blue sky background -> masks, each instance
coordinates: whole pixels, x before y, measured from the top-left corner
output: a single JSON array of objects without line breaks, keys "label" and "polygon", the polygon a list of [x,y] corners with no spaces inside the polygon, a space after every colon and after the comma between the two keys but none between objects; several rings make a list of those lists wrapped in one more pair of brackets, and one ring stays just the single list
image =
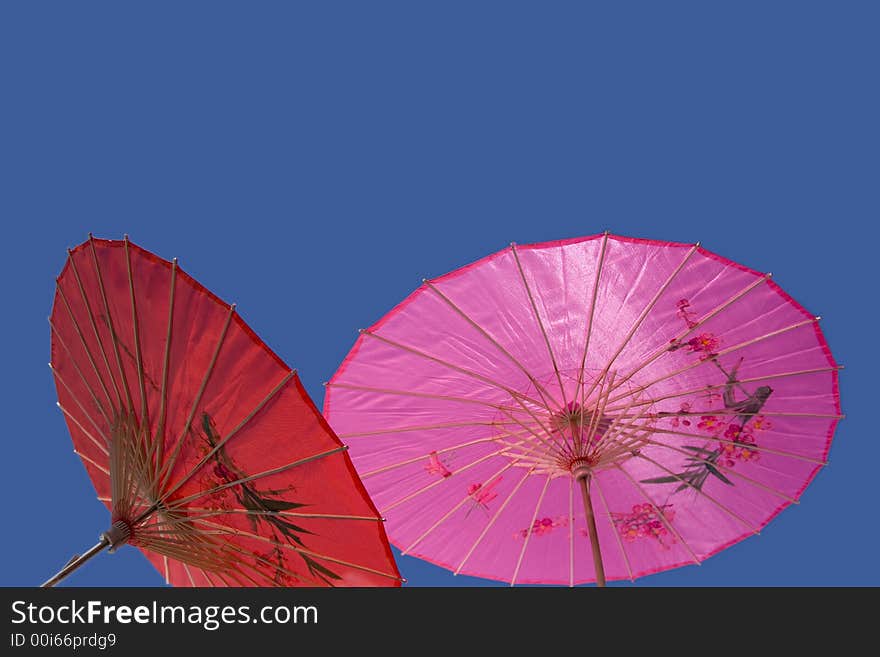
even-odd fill
[{"label": "blue sky background", "polygon": [[[244,318],[299,374],[320,407],[323,387],[354,342],[357,328],[370,325],[420,283],[508,245],[592,234],[607,229],[626,235],[692,242],[766,272],[816,315],[839,363],[844,413],[829,460],[798,506],[787,509],[766,530],[702,564],[640,579],[636,585],[878,585],[880,435],[873,421],[877,402],[877,266],[880,87],[877,83],[879,4],[871,2],[823,3],[802,2],[527,3],[503,2],[247,3],[1,3],[0,8],[0,214],[4,251],[0,261],[3,313],[0,329],[4,525],[0,585],[36,585],[95,540],[109,521],[72,449],[49,372],[49,306],[66,251],[88,235],[119,238],[124,234],[165,258],[178,256],[184,268],[225,300],[236,301]],[[134,548],[95,560],[68,581],[81,585],[159,586],[163,580]],[[484,585],[408,557],[398,563],[411,585]]]}]

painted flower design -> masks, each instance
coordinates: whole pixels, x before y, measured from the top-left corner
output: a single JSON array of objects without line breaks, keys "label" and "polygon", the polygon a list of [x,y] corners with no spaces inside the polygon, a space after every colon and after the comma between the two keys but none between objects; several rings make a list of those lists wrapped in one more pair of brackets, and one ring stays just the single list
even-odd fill
[{"label": "painted flower design", "polygon": [[668,549],[675,541],[674,537],[670,535],[666,525],[674,519],[675,513],[670,503],[658,507],[651,503],[634,505],[630,513],[611,512],[612,519],[622,538],[628,542],[633,542],[645,538],[657,541],[663,549]]},{"label": "painted flower design", "polygon": [[[678,417],[677,415],[673,415],[671,422],[671,426],[675,428],[680,427],[678,426],[690,427],[692,423],[688,417]],[[679,413],[686,416],[691,412],[691,404],[687,402],[683,402],[680,406]]]},{"label": "painted flower design", "polygon": [[[555,518],[548,517],[540,518],[536,518],[531,528],[531,536],[543,536],[550,533],[555,529],[561,527],[566,527],[570,524],[567,516],[559,516]],[[530,532],[529,528],[525,528],[515,533],[515,538],[526,538]]]},{"label": "painted flower design", "polygon": [[718,434],[723,430],[726,425],[726,423],[716,416],[710,415],[705,415],[700,418],[700,422],[696,425],[698,429],[714,435]]},{"label": "painted flower design", "polygon": [[721,343],[720,339],[712,333],[702,333],[687,341],[686,345],[692,353],[700,353],[703,360],[713,357]]},{"label": "painted flower design", "polygon": [[728,467],[733,467],[737,461],[752,462],[759,460],[761,454],[755,449],[756,441],[754,436],[750,430],[740,425],[731,423],[727,428],[724,434],[725,439],[733,442],[725,442],[719,444],[720,460]]}]

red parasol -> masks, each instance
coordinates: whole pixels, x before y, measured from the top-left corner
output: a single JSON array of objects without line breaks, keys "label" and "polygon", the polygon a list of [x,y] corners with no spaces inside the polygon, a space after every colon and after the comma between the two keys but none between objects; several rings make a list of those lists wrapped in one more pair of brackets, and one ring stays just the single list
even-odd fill
[{"label": "red parasol", "polygon": [[91,238],[71,252],[58,281],[52,316],[52,364],[60,404],[74,443],[100,498],[111,512],[111,526],[92,549],[73,560],[44,586],[54,585],[99,552],[128,543],[139,548],[171,584],[187,586],[396,586],[401,581],[380,520],[342,445],[313,404],[295,373],[254,334],[232,306],[220,300],[179,268],[130,242]]}]

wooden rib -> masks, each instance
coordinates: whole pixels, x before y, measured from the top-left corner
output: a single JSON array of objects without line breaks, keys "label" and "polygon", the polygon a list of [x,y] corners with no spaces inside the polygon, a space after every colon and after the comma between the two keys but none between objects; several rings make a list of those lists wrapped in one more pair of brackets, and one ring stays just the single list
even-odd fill
[{"label": "wooden rib", "polygon": [[97,257],[93,236],[89,233],[89,242],[91,250],[100,292],[107,318],[108,329],[110,333],[114,351],[116,363],[120,373],[122,384],[126,396],[126,400],[129,409],[133,410],[133,403],[127,379],[119,350],[117,333],[115,329],[104,285],[99,263]]},{"label": "wooden rib", "polygon": [[325,561],[338,564],[398,581],[401,579],[399,576],[383,572],[363,565],[350,562],[285,543],[277,541],[249,532],[236,528],[217,524],[206,520],[197,520],[196,522],[221,528],[231,534],[240,536],[244,536],[265,542],[289,550]]},{"label": "wooden rib", "polygon": [[213,581],[209,575],[208,571],[202,568],[198,568],[204,578],[208,582],[211,587],[217,588],[217,584]]},{"label": "wooden rib", "polygon": [[173,324],[174,305],[176,286],[177,258],[173,258],[171,265],[169,300],[169,307],[163,363],[158,424],[154,441],[155,448],[154,455],[155,466],[156,470],[154,480],[158,479],[160,469],[163,463],[165,435],[165,427],[167,419],[167,387]]},{"label": "wooden rib", "polygon": [[529,524],[523,546],[520,552],[514,572],[512,576],[510,586],[514,586],[519,573],[524,556],[531,537],[535,522],[541,505],[552,478],[551,474],[548,474],[545,482],[536,504],[530,524]]},{"label": "wooden rib", "polygon": [[[110,396],[110,391],[108,390],[103,378],[99,372],[93,356],[85,337],[73,312],[61,286],[61,281],[59,278],[56,287],[59,296],[69,316],[81,344],[92,367],[104,393],[107,398],[107,405],[113,409],[113,400]],[[49,325],[51,326],[53,320],[49,319]],[[111,375],[110,380],[113,381],[113,376]],[[100,348],[101,344],[99,341],[98,345]],[[117,392],[117,399],[119,399],[119,395]]]},{"label": "wooden rib", "polygon": [[[615,431],[620,423],[620,418],[628,412],[637,398],[633,397],[621,415],[615,415],[611,424],[606,432],[605,436],[612,436],[611,441],[616,442],[617,435]],[[641,417],[638,414],[627,423],[623,425],[623,431],[625,431],[629,428],[636,426],[636,421]],[[600,459],[603,453],[612,447],[610,446],[603,449],[602,445],[603,439],[597,446],[595,453]]]},{"label": "wooden rib", "polygon": [[709,500],[719,508],[729,515],[737,520],[748,528],[753,534],[760,534],[760,530],[756,529],[740,515],[729,508],[701,489],[656,461],[646,456],[641,452],[636,457],[651,463],[679,481],[686,484],[701,496]]},{"label": "wooden rib", "polygon": [[[122,408],[122,399],[105,350],[104,345],[99,333],[95,317],[81,281],[72,251],[68,249],[68,259],[84,305],[86,309],[91,326],[115,394],[118,408]],[[78,323],[62,290],[59,277],[57,281],[57,288],[72,319],[88,356],[102,385],[108,397],[108,402],[114,406],[102,378],[98,372]]]},{"label": "wooden rib", "polygon": [[468,560],[490,530],[494,525],[500,515],[507,506],[511,500],[520,489],[523,484],[534,471],[534,468],[530,468],[522,477],[508,496],[495,512],[471,547],[458,567],[453,574],[458,575]]},{"label": "wooden rib", "polygon": [[369,330],[361,330],[361,335],[368,336],[403,351],[413,354],[422,358],[436,363],[440,365],[505,392],[515,399],[519,398],[530,402],[539,407],[544,407],[543,403],[522,393],[517,392],[505,385],[485,376],[454,364],[410,346],[394,341]]},{"label": "wooden rib", "polygon": [[149,417],[145,386],[139,324],[130,253],[128,236],[124,236],[124,247],[126,258],[133,326],[133,335],[139,390],[141,397],[141,410],[140,421],[144,426],[149,427]]},{"label": "wooden rib", "polygon": [[[740,343],[718,352],[713,356],[716,358],[743,349],[759,342],[817,322],[817,318],[812,318],[782,328],[746,341]],[[672,378],[697,367],[706,364],[711,359],[698,359],[693,362],[679,369],[664,375],[624,393],[611,398],[610,402],[618,401],[630,395],[645,391],[648,388],[662,381]]]},{"label": "wooden rib", "polygon": [[171,495],[182,485],[194,475],[220,449],[242,429],[287,383],[295,374],[295,371],[289,371],[282,379],[246,417],[223,438],[217,444],[195,467],[173,486],[166,491],[157,503],[161,503]]},{"label": "wooden rib", "polygon": [[164,576],[166,583],[170,585],[170,578],[168,562],[168,558],[166,555],[162,555],[163,560],[164,572]]},{"label": "wooden rib", "polygon": [[734,412],[725,410],[715,410],[708,409],[700,411],[690,411],[686,412],[678,411],[661,412],[652,414],[645,415],[644,417],[652,419],[663,419],[677,417],[716,416],[716,417],[733,416],[733,417],[745,415],[753,416],[776,417],[800,417],[834,419],[843,419],[845,415],[835,414],[813,413],[800,412],[760,411],[753,413]]},{"label": "wooden rib", "polygon": [[109,457],[109,450],[104,446],[89,432],[82,426],[76,418],[63,407],[60,403],[55,403],[66,417],[70,419],[92,442],[99,450]]},{"label": "wooden rib", "polygon": [[699,247],[699,243],[690,248],[685,256],[679,264],[673,271],[652,298],[639,316],[633,324],[620,345],[611,357],[584,397],[588,399],[595,388],[597,381],[607,375],[613,364],[626,347],[644,320],[648,315],[654,306]]},{"label": "wooden rib", "polygon": [[160,489],[166,486],[170,477],[177,458],[188,433],[204,392],[207,386],[227,334],[233,316],[235,312],[235,304],[230,304],[227,315],[212,356],[184,426],[172,452],[171,457],[163,468]]},{"label": "wooden rib", "polygon": [[629,481],[634,485],[646,501],[659,511],[658,515],[661,521],[666,527],[681,543],[692,557],[693,561],[696,565],[701,565],[701,561],[694,551],[687,542],[675,528],[671,522],[667,520],[665,516],[662,512],[662,508],[649,496],[646,490],[619,464],[615,464],[617,469],[624,474]]},{"label": "wooden rib", "polygon": [[424,284],[433,292],[441,298],[446,304],[484,337],[525,374],[528,379],[535,387],[544,402],[544,406],[549,410],[550,406],[548,399],[556,406],[558,403],[542,384],[526,369],[524,365],[477,323],[471,318],[448,297],[438,289],[431,282],[424,280]]},{"label": "wooden rib", "polygon": [[[274,570],[279,570],[285,574],[299,581],[305,581],[317,586],[325,586],[324,582],[319,580],[304,573],[299,573],[278,565],[278,564],[256,554],[246,550],[232,543],[227,543],[227,548],[248,558],[253,558],[267,565]],[[250,567],[256,572],[261,572],[252,566]],[[241,562],[247,564],[247,559]]]},{"label": "wooden rib", "polygon": [[539,327],[544,339],[559,386],[562,399],[563,408],[567,408],[567,397],[558,366],[550,341],[543,323],[538,312],[534,298],[530,287],[525,276],[515,245],[511,243],[511,250],[518,270],[530,303]]},{"label": "wooden rib", "polygon": [[188,566],[185,562],[181,562],[182,565],[190,581],[191,587],[195,588],[196,586],[195,581],[190,570]]},{"label": "wooden rib", "polygon": [[483,456],[476,460],[462,467],[452,471],[449,476],[436,480],[429,484],[402,498],[384,507],[384,512],[389,511],[406,502],[418,496],[457,475],[489,459],[504,453],[507,448],[504,448]]},{"label": "wooden rib", "polygon": [[[724,466],[717,463],[713,463],[701,458],[697,458],[696,454],[662,442],[646,439],[646,443],[666,448],[680,454],[692,458],[697,462],[709,465],[722,471],[733,474],[751,484],[784,499],[793,504],[799,504],[799,501],[778,490],[759,481],[743,474],[736,469]],[[744,448],[750,448],[750,445],[743,445]]]},{"label": "wooden rib", "polygon": [[459,428],[480,426],[493,427],[498,426],[498,422],[455,422],[451,423],[443,423],[424,425],[414,425],[401,427],[397,427],[381,430],[338,434],[339,439],[346,439],[375,436],[380,435],[389,435],[395,433],[400,433],[418,431],[424,431],[454,428]]},{"label": "wooden rib", "polygon": [[111,425],[111,420],[90,384],[79,367],[77,361],[73,356],[71,352],[50,318],[49,321],[51,331],[58,340],[68,358],[88,392],[93,401],[107,424]]},{"label": "wooden rib", "polygon": [[[467,494],[447,512],[404,549],[400,551],[402,555],[406,555],[463,506],[464,504],[473,499],[472,495]],[[485,479],[486,482],[493,482],[499,480],[500,476],[505,472],[513,467],[514,463],[510,462],[490,476]]]},{"label": "wooden rib", "polygon": [[592,476],[592,482],[596,488],[603,506],[605,510],[606,516],[611,527],[612,532],[615,537],[625,564],[630,581],[634,581],[634,577],[629,559],[622,541],[620,537],[620,532],[615,524],[605,497],[601,489],[598,476]]},{"label": "wooden rib", "polygon": [[[533,428],[528,426],[506,411],[501,412],[515,423],[528,431],[552,453],[563,455],[567,452],[566,446],[562,444],[554,437],[552,432],[533,414],[529,413],[539,426],[546,434],[552,442],[548,442]],[[522,406],[525,410],[525,405]]]},{"label": "wooden rib", "polygon": [[[601,385],[597,398],[597,404],[591,417],[588,429],[588,438],[587,451],[589,452],[591,447],[591,443],[599,425],[600,420],[604,416],[605,408],[607,404],[608,393],[613,385],[615,375],[613,371],[607,381],[607,388],[605,380]],[[603,441],[601,439],[592,450],[594,454]],[[582,432],[582,413],[580,421]]]},{"label": "wooden rib", "polygon": [[[770,274],[766,274],[753,281],[747,286],[702,317],[693,325],[677,335],[673,340],[677,342],[685,338],[708,321],[764,282],[770,279]],[[618,383],[618,387],[629,381],[632,377],[664,354],[668,352],[668,341],[651,356],[640,364],[632,371],[624,377]]]},{"label": "wooden rib", "polygon": [[50,364],[49,366],[55,376],[65,389],[83,414],[90,422],[97,432],[104,440],[106,445],[109,446],[111,441],[107,436],[102,429],[85,409],[77,397],[61,376],[59,372]]},{"label": "wooden rib", "polygon": [[[388,465],[360,474],[361,479],[365,479],[372,476],[394,469],[415,463],[422,460],[430,459],[431,454],[429,453]],[[434,451],[432,453],[442,454],[464,448],[472,445],[495,442],[495,438],[491,437],[470,441]]]},{"label": "wooden rib", "polygon": [[[654,398],[647,399],[637,402],[634,406],[653,404],[670,399],[695,395],[714,390],[722,390],[728,385],[726,384],[708,384],[700,387],[673,393]],[[828,372],[835,372],[841,370],[842,366],[820,368],[794,371],[748,378],[737,380],[741,384],[760,382],[782,378],[803,375]],[[608,408],[608,412],[614,412],[620,410],[620,406]],[[670,414],[677,414],[677,412],[670,412]]]},{"label": "wooden rib", "polygon": [[[713,436],[707,436],[703,434],[688,433],[656,428],[652,427],[649,432],[656,434],[663,434],[680,436],[688,438],[693,438],[705,441],[711,440],[743,447],[743,443],[731,440]],[[827,461],[819,460],[809,457],[785,451],[755,445],[749,447],[758,451],[762,451],[780,456],[791,458],[819,465],[827,465]]]},{"label": "wooden rib", "polygon": [[609,234],[606,230],[601,244],[596,273],[593,285],[585,338],[585,344],[577,381],[577,386],[576,390],[580,390],[582,395],[581,407],[584,403],[583,396],[583,379],[591,336],[599,286],[601,273],[603,268]]},{"label": "wooden rib", "polygon": [[326,387],[347,389],[382,394],[420,398],[433,399],[478,405],[498,410],[505,408],[508,410],[519,412],[520,409],[471,398],[418,392],[392,389],[327,382]]},{"label": "wooden rib", "polygon": [[195,500],[235,486],[250,482],[264,477],[274,475],[304,464],[335,454],[345,451],[348,447],[344,445],[321,453],[300,459],[296,461],[268,470],[233,481],[211,489],[203,490],[181,499],[175,500],[167,506],[177,509]]},{"label": "wooden rib", "polygon": [[105,468],[92,459],[87,456],[78,450],[74,450],[74,453],[80,457],[83,460],[89,463],[109,477],[110,477],[110,471]]},{"label": "wooden rib", "polygon": [[[312,513],[304,512],[282,511],[254,511],[246,509],[215,509],[203,507],[197,507],[187,506],[187,512],[193,511],[209,513],[213,515],[240,514],[291,517],[311,519],[321,519],[344,520],[360,521],[383,522],[383,518],[376,516],[367,516],[343,514]],[[187,519],[191,517],[187,515]]]}]

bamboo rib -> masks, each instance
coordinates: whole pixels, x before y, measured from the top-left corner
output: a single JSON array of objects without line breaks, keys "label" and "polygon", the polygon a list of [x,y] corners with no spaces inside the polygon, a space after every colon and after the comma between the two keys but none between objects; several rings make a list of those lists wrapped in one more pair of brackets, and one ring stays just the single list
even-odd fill
[{"label": "bamboo rib", "polygon": [[[765,275],[752,281],[749,285],[744,288],[702,317],[692,326],[677,335],[674,341],[680,341],[702,326],[708,321],[761,284],[770,279],[770,273]],[[636,374],[660,357],[669,351],[667,342],[649,357],[628,374],[619,381],[619,386],[627,382]]]},{"label": "bamboo rib", "polygon": [[[814,317],[813,319],[802,321],[740,343],[720,351],[714,355],[716,358],[747,347],[767,339],[771,338],[816,322],[817,321]],[[679,369],[661,376],[626,393],[611,398],[609,401],[614,402],[624,398],[629,395],[643,392],[648,388],[660,382],[677,376],[683,373],[707,363],[709,359],[698,359],[693,362]]]},{"label": "bamboo rib", "polygon": [[699,243],[696,243],[687,253],[679,264],[662,285],[633,324],[620,345],[611,357],[603,369],[599,377],[594,381],[589,390],[584,396],[588,400],[596,385],[596,381],[605,377],[610,370],[613,364],[626,347],[644,320],[673,281],[693,255],[699,249]]},{"label": "bamboo rib", "polygon": [[754,528],[749,522],[707,493],[690,482],[684,479],[661,464],[640,452],[637,457],[654,465],[675,478],[697,492],[701,496],[709,500],[715,505],[729,515],[737,520],[749,529],[752,533],[759,534],[760,530]]},{"label": "bamboo rib", "polygon": [[520,552],[514,572],[512,576],[510,585],[514,586],[520,570],[523,559],[531,537],[536,519],[547,490],[552,479],[552,475],[548,474],[541,492],[538,498],[530,524],[529,524],[523,546]]},{"label": "bamboo rib", "polygon": [[543,403],[527,395],[517,392],[505,385],[485,376],[454,364],[410,346],[391,340],[374,332],[367,330],[362,330],[361,335],[368,336],[400,350],[408,352],[427,360],[429,360],[449,369],[456,371],[468,377],[481,382],[505,392],[515,399],[519,398],[530,402],[536,406],[540,407],[544,407]]},{"label": "bamboo rib", "polygon": [[167,484],[183,444],[189,431],[202,397],[212,374],[220,352],[225,341],[232,318],[235,312],[235,303],[229,306],[227,315],[212,356],[201,383],[184,426],[172,452],[171,457],[166,464],[161,475],[160,488],[164,488]]},{"label": "bamboo rib", "polygon": [[[697,388],[693,388],[652,398],[647,398],[635,404],[637,406],[648,404],[654,404],[671,399],[696,395],[715,390],[724,390],[728,384],[708,384]],[[795,376],[829,372],[835,372],[841,370],[842,366],[818,368],[786,372],[781,373],[748,378],[738,380],[739,384],[744,384],[760,382]],[[620,406],[608,408],[608,412],[614,412],[620,410]],[[674,416],[678,412],[669,412]]]},{"label": "bamboo rib", "polygon": [[[684,450],[665,443],[648,439],[645,441],[649,444],[667,448],[680,454],[694,459],[695,462],[710,465],[715,468],[724,472],[732,474],[755,486],[784,499],[793,504],[799,504],[799,501],[778,490],[759,481],[743,474],[736,469],[724,466],[718,463],[712,463],[704,459],[697,457],[696,453],[690,452]],[[743,445],[743,447],[751,447],[748,445]]]},{"label": "bamboo rib", "polygon": [[432,291],[444,301],[447,305],[467,322],[483,336],[517,367],[522,371],[540,394],[546,408],[550,409],[550,403],[548,403],[548,397],[554,406],[559,404],[546,389],[517,358],[516,358],[484,329],[471,318],[447,296],[443,293],[433,284],[429,281],[425,280],[424,282],[428,289]]},{"label": "bamboo rib", "polygon": [[454,572],[455,576],[459,574],[468,560],[472,555],[484,538],[494,525],[500,515],[504,510],[523,484],[534,471],[534,467],[525,473],[508,496],[495,512],[476,540],[466,554],[464,558]]},{"label": "bamboo rib", "polygon": [[[122,408],[122,399],[105,350],[104,345],[99,333],[96,320],[78,272],[75,259],[72,251],[68,250],[68,260],[70,264],[84,305],[98,346],[116,397],[116,408]],[[95,365],[81,330],[61,286],[59,277],[56,287],[79,335],[88,356],[94,367]],[[96,374],[107,394],[109,405],[114,406],[101,376],[95,367]]]},{"label": "bamboo rib", "polygon": [[563,404],[563,408],[567,406],[567,398],[564,386],[562,382],[559,367],[548,336],[546,330],[538,312],[532,292],[523,270],[515,245],[511,244],[511,250],[518,270],[536,320],[545,342],[560,390]]},{"label": "bamboo rib", "polygon": [[108,301],[102,275],[95,248],[93,236],[89,233],[89,242],[101,297],[106,315],[107,324],[110,334],[115,356],[116,363],[119,370],[122,386],[126,396],[127,408],[133,411],[133,402],[119,351],[118,339]]},{"label": "bamboo rib", "polygon": [[634,581],[634,577],[629,559],[620,536],[619,531],[614,523],[610,510],[603,492],[599,484],[599,477],[595,475],[592,478],[592,482],[595,486],[604,509],[613,534],[614,535],[624,561],[630,581]]},{"label": "bamboo rib", "polygon": [[591,336],[601,274],[603,268],[609,234],[607,230],[602,239],[595,278],[592,291],[585,338],[585,344],[579,370],[576,389],[581,391],[581,405],[583,408],[584,403],[583,392],[583,379]]},{"label": "bamboo rib", "polygon": [[51,331],[61,345],[64,351],[79,377],[99,411],[104,420],[109,427],[111,420],[103,405],[97,396],[91,385],[81,370],[67,345],[63,339],[50,318],[49,322]]},{"label": "bamboo rib", "polygon": [[695,565],[700,565],[701,561],[687,542],[675,528],[673,524],[667,520],[662,511],[662,507],[655,502],[648,494],[642,486],[623,468],[618,463],[616,466],[637,489],[646,501],[659,511],[657,515],[668,531],[670,531],[685,548],[691,556]]}]

